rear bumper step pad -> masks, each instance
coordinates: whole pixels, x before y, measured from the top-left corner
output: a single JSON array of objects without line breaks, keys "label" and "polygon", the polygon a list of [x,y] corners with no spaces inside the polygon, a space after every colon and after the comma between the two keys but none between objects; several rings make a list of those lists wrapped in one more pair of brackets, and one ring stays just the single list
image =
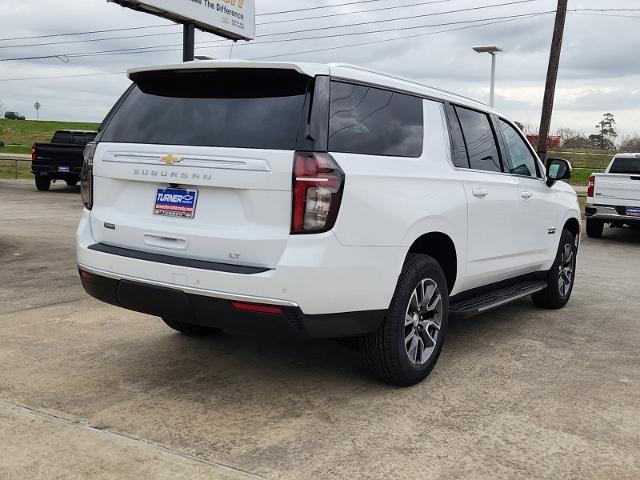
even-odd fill
[{"label": "rear bumper step pad", "polygon": [[255,274],[267,272],[270,268],[227,264],[218,262],[213,262],[186,258],[154,253],[140,251],[98,243],[88,246],[89,250],[140,260],[177,266],[186,267],[204,270],[218,271],[227,273],[244,274]]}]

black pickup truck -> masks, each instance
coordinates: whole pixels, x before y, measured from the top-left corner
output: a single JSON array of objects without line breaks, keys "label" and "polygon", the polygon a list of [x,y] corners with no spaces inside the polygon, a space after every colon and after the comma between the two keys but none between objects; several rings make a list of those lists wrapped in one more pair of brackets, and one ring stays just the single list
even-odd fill
[{"label": "black pickup truck", "polygon": [[35,176],[35,183],[38,190],[45,191],[49,189],[52,181],[63,180],[71,187],[78,183],[83,165],[83,154],[86,144],[94,140],[98,132],[93,131],[83,131],[61,130],[56,131],[50,143],[35,143],[32,147],[32,172]]}]

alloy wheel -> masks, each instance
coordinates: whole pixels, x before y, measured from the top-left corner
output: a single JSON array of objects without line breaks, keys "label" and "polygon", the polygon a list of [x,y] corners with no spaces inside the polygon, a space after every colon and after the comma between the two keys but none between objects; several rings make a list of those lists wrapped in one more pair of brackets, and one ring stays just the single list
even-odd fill
[{"label": "alloy wheel", "polygon": [[418,366],[425,364],[434,352],[440,332],[442,319],[442,297],[439,287],[434,280],[428,278],[422,280],[415,288],[411,295],[406,311],[404,331],[405,337],[405,350],[411,363]]},{"label": "alloy wheel", "polygon": [[558,284],[559,292],[562,297],[566,297],[570,291],[574,279],[575,257],[571,244],[566,244],[562,250],[560,256],[561,254],[559,269]]}]

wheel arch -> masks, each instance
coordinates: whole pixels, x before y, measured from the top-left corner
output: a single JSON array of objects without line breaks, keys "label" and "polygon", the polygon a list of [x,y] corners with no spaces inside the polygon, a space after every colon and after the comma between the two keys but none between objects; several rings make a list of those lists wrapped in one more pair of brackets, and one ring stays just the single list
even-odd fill
[{"label": "wheel arch", "polygon": [[565,229],[571,232],[574,236],[575,237],[579,237],[581,229],[581,225],[579,221],[575,218],[571,218],[567,219],[563,227],[563,229]]},{"label": "wheel arch", "polygon": [[458,274],[458,256],[454,242],[450,236],[441,232],[431,232],[422,235],[415,240],[409,248],[408,253],[421,254],[427,255],[435,259],[439,263],[443,270],[446,279],[449,292],[453,290]]}]

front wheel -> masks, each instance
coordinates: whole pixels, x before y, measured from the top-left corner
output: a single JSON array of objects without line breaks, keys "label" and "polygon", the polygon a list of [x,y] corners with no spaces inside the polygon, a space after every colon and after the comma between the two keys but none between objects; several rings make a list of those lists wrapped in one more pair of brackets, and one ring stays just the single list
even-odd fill
[{"label": "front wheel", "polygon": [[179,320],[166,318],[162,318],[165,324],[171,328],[185,335],[193,337],[197,337],[208,336],[216,334],[221,332],[220,329],[187,323]]},{"label": "front wheel", "polygon": [[35,179],[35,183],[37,190],[42,191],[47,191],[50,189],[51,183],[51,178],[50,178],[46,176],[36,176]]},{"label": "front wheel", "polygon": [[547,275],[547,288],[531,297],[536,305],[543,308],[556,309],[562,308],[568,303],[574,286],[576,263],[577,250],[576,239],[570,231],[564,229],[561,236],[560,243],[556,258],[553,265]]},{"label": "front wheel", "polygon": [[436,260],[426,255],[410,254],[407,259],[400,275],[396,289],[383,323],[375,334],[360,338],[360,350],[364,361],[371,373],[377,378],[385,382],[401,386],[409,386],[419,383],[429,374],[436,364],[444,343],[448,323],[449,303],[447,283],[442,269]]}]

